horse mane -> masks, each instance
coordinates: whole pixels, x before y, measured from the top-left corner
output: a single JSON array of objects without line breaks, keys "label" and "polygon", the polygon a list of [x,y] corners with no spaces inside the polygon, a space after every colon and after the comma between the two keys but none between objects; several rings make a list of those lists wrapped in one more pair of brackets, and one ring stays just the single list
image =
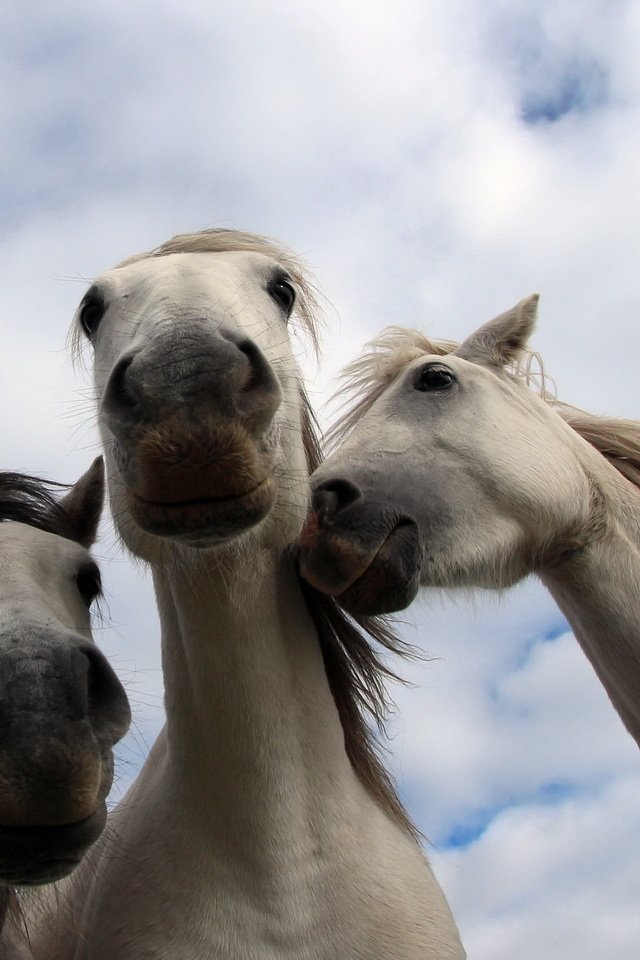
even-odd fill
[{"label": "horse mane", "polygon": [[[383,617],[351,617],[342,610],[334,598],[318,591],[299,577],[299,581],[310,613],[316,627],[329,685],[338,710],[345,737],[345,749],[357,776],[373,796],[399,826],[419,841],[420,835],[399,798],[393,781],[379,755],[381,744],[369,722],[371,718],[380,737],[384,737],[389,705],[384,682],[389,679],[402,680],[399,676],[383,662],[381,649],[406,659],[416,654],[411,647],[395,634],[390,621]],[[310,475],[320,465],[322,458],[318,424],[305,392],[301,385],[302,413],[302,435]]]},{"label": "horse mane", "polygon": [[[454,341],[430,339],[418,331],[394,326],[387,328],[366,344],[362,355],[345,368],[343,375],[344,383],[335,396],[343,398],[342,408],[347,408],[328,432],[328,441],[332,448],[343,442],[356,425],[410,362],[424,355],[445,355],[454,351],[460,344]],[[640,421],[636,421],[593,414],[559,400],[556,395],[554,382],[545,372],[542,360],[538,352],[523,350],[516,362],[506,367],[505,371],[510,378],[531,388],[579,435],[601,454],[623,477],[640,489]]]},{"label": "horse mane", "polygon": [[635,486],[640,488],[640,422],[632,420],[592,414],[574,406],[564,403],[554,397],[547,400],[567,424],[601,454],[621,474]]},{"label": "horse mane", "polygon": [[22,523],[73,541],[77,540],[77,535],[70,517],[60,502],[53,494],[52,489],[69,489],[66,485],[19,473],[8,472],[0,472],[0,521],[12,521]]}]

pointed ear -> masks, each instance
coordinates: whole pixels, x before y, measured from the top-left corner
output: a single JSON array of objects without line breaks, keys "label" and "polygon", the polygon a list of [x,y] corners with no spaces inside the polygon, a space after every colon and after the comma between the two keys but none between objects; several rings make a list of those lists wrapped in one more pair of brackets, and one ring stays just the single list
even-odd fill
[{"label": "pointed ear", "polygon": [[65,512],[71,523],[75,534],[75,539],[85,547],[90,547],[95,541],[98,527],[104,503],[105,487],[103,457],[96,458],[87,472],[81,476],[68,493],[60,500],[59,505]]},{"label": "pointed ear", "polygon": [[485,324],[472,334],[454,351],[454,355],[475,363],[500,367],[516,359],[524,349],[535,325],[539,295],[534,294],[518,302],[514,307]]}]

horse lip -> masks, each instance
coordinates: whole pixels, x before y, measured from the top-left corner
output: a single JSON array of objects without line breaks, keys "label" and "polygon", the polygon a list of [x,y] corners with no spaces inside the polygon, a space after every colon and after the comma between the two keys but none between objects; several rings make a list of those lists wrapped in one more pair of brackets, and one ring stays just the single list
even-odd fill
[{"label": "horse lip", "polygon": [[374,616],[390,614],[407,608],[414,599],[419,589],[421,566],[420,557],[414,555],[412,549],[409,565],[396,555],[384,556],[386,547],[398,537],[400,529],[396,527],[377,553],[364,573],[335,598],[339,604],[353,616]]},{"label": "horse lip", "polygon": [[132,491],[131,492],[137,502],[147,507],[156,508],[169,511],[172,509],[183,509],[191,507],[196,508],[200,506],[205,507],[217,504],[223,504],[241,501],[242,499],[249,498],[270,482],[271,478],[266,477],[253,487],[241,493],[229,495],[221,497],[207,497],[183,500],[161,501],[150,500],[139,496]]},{"label": "horse lip", "polygon": [[416,529],[415,521],[407,516],[399,516],[384,538],[366,552],[361,549],[361,543],[347,539],[347,531],[342,531],[338,534],[333,530],[329,533],[327,548],[329,554],[335,557],[336,553],[340,556],[340,572],[344,576],[339,580],[334,576],[337,572],[335,564],[331,564],[332,582],[323,575],[322,562],[315,566],[313,562],[314,547],[317,541],[323,537],[322,518],[316,513],[311,513],[308,518],[299,541],[301,548],[299,556],[300,573],[313,587],[326,594],[331,595],[339,599],[356,584],[363,579],[385,549],[393,540],[400,529],[410,526]]},{"label": "horse lip", "polygon": [[273,477],[269,475],[259,483],[240,494],[234,494],[222,497],[209,497],[178,501],[161,502],[146,500],[140,497],[129,488],[129,507],[134,521],[146,532],[162,537],[181,541],[197,547],[206,547],[224,543],[263,520],[272,507],[275,497]]},{"label": "horse lip", "polygon": [[107,815],[105,802],[101,802],[95,811],[87,817],[73,823],[58,826],[36,825],[29,827],[8,827],[0,825],[0,877],[2,882],[24,885],[34,885],[62,878],[70,873],[81,860],[85,852],[98,838],[103,831]]}]

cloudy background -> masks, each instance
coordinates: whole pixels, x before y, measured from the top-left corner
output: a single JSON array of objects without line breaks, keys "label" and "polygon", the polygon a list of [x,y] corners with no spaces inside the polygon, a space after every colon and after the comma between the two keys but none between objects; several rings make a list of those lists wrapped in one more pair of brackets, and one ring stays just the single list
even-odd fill
[{"label": "cloudy background", "polygon": [[[356,355],[364,341],[390,322],[416,326],[435,336],[459,337],[535,289],[543,295],[536,341],[563,398],[599,412],[639,417],[640,53],[640,3],[623,0],[521,0],[431,0],[219,3],[115,0],[101,7],[61,0],[53,8],[3,4],[0,65],[0,253],[0,401],[2,466],[72,481],[97,451],[87,378],[72,372],[64,347],[66,330],[87,278],[179,231],[217,225],[269,233],[303,254],[330,300],[322,366],[305,361],[314,401],[320,408],[342,363]],[[400,778],[403,795],[431,844],[431,856],[457,917],[471,960],[637,960],[640,935],[640,765],[637,749],[623,729],[554,605],[536,584],[529,583],[501,598],[424,596],[407,616],[406,634],[433,659],[408,671],[415,688],[396,692],[391,761]],[[149,583],[120,556],[108,525],[96,552],[103,560],[109,615],[95,633],[125,681],[135,706],[136,730],[120,752],[120,790],[134,774],[162,720],[157,626]]]}]

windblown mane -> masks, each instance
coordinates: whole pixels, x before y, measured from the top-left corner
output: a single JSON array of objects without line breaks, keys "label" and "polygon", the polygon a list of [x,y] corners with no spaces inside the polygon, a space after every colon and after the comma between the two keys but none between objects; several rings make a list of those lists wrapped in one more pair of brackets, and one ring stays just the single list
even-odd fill
[{"label": "windblown mane", "polygon": [[70,540],[76,540],[77,536],[70,518],[64,508],[52,493],[52,489],[68,489],[65,485],[14,472],[0,472],[0,521],[13,521],[23,523]]},{"label": "windblown mane", "polygon": [[[356,774],[380,804],[400,826],[418,840],[420,835],[400,801],[394,783],[379,756],[380,745],[367,719],[372,718],[381,737],[385,737],[385,727],[389,706],[385,688],[386,679],[400,679],[396,673],[385,664],[379,652],[380,648],[406,659],[414,655],[413,649],[396,635],[389,621],[383,617],[351,618],[340,608],[335,599],[316,590],[300,577],[300,582],[308,607],[317,629],[329,685],[338,710],[345,736],[345,749]],[[302,386],[302,432],[308,468],[310,474],[320,465],[322,458],[319,432],[313,411]]]},{"label": "windblown mane", "polygon": [[[382,736],[389,707],[383,683],[396,675],[383,662],[379,648],[406,657],[412,653],[410,647],[394,634],[388,622],[381,618],[350,619],[333,599],[315,590],[300,578],[301,585],[317,629],[329,685],[337,707],[344,732],[346,752],[357,775],[380,804],[399,825],[417,839],[419,835],[398,797],[393,782],[379,756],[380,745],[368,721],[372,719]],[[297,289],[295,312],[317,353],[321,321],[320,296],[301,261],[287,248],[268,238],[235,230],[211,229],[195,233],[178,235],[150,251],[133,256],[118,264],[117,269],[148,258],[178,253],[249,251],[263,254],[281,263],[289,273]],[[309,473],[318,467],[322,459],[319,432],[312,408],[300,383],[302,436]],[[75,357],[81,350],[82,334],[77,322],[71,332],[71,350]]]},{"label": "windblown mane", "polygon": [[[328,443],[333,447],[341,443],[389,386],[411,361],[425,355],[445,355],[452,352],[459,346],[458,342],[431,339],[417,331],[394,326],[388,328],[366,344],[362,355],[344,369],[344,384],[336,395],[343,398],[343,408],[347,408],[328,433]],[[561,401],[555,396],[555,383],[545,374],[541,356],[534,351],[524,351],[516,363],[506,369],[507,374],[515,380],[533,388],[571,427],[612,464],[627,480],[640,488],[640,421],[595,415]]]},{"label": "windblown mane", "polygon": [[267,237],[233,229],[213,228],[194,233],[179,234],[150,251],[135,255],[119,263],[118,268],[150,258],[165,256],[177,253],[208,253],[242,251],[260,253],[275,260],[284,266],[294,282],[297,289],[296,305],[293,312],[301,321],[304,328],[311,338],[315,351],[318,352],[319,294],[314,284],[309,277],[309,272],[297,256],[283,245]]}]

